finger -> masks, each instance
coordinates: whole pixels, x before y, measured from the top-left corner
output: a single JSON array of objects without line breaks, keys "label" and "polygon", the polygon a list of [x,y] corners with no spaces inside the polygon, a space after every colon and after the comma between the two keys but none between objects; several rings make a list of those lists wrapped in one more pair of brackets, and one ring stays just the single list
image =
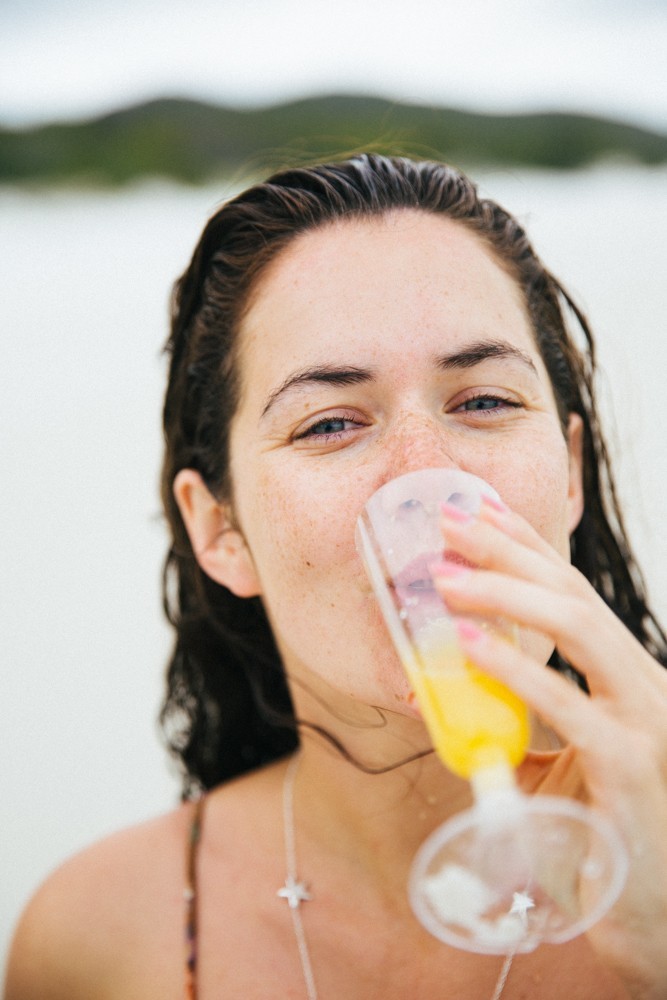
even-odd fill
[{"label": "finger", "polygon": [[558,588],[552,589],[529,580],[513,578],[488,570],[460,569],[452,575],[440,575],[435,567],[434,581],[450,612],[457,614],[471,614],[488,619],[503,618],[547,636],[565,659],[586,676],[592,693],[617,698],[627,713],[632,705],[638,714],[644,711],[646,698],[665,698],[667,694],[667,676],[576,569],[563,563],[559,571],[561,582]]},{"label": "finger", "polygon": [[535,550],[550,558],[558,557],[553,547],[525,518],[513,511],[502,503],[491,502],[491,498],[484,497],[479,512],[479,520],[493,525],[501,531],[527,547]]},{"label": "finger", "polygon": [[[509,603],[514,597],[519,601],[531,592],[518,590],[504,581],[496,581],[491,592],[486,591],[486,613],[502,613],[527,627],[533,627],[551,638],[563,656],[589,678],[592,687],[605,684],[613,679],[626,690],[630,663],[649,676],[663,691],[667,682],[666,671],[645,650],[597,593],[586,578],[546,542],[525,519],[500,505],[485,503],[478,519],[462,518],[459,511],[451,518],[449,505],[443,505],[443,529],[447,542],[472,564],[511,574],[514,580],[532,581],[542,586],[547,593],[532,592],[532,600],[528,600],[522,607]],[[447,581],[441,593],[456,601],[458,592],[474,585],[469,581]],[[483,607],[468,603],[456,605],[461,610],[483,613]]]},{"label": "finger", "polygon": [[[579,751],[589,790],[610,812],[619,812],[619,802],[627,803],[627,796],[635,795],[640,770],[651,784],[660,783],[660,762],[664,755],[664,748],[653,726],[628,725],[608,712],[606,700],[597,700],[588,696],[573,683],[554,671],[538,664],[530,657],[506,641],[483,631],[469,621],[459,622],[459,640],[462,650],[479,669],[506,684],[566,741]],[[627,785],[627,795],[622,789]]]},{"label": "finger", "polygon": [[583,749],[595,742],[591,737],[593,716],[600,712],[592,702],[591,698],[573,684],[547,668],[538,664],[524,652],[508,641],[480,628],[475,622],[464,619],[457,623],[458,640],[462,650],[479,669],[503,682],[525,701],[566,740]]},{"label": "finger", "polygon": [[449,505],[443,505],[441,524],[446,547],[454,550],[474,565],[507,572],[516,576],[540,580],[546,584],[550,582],[555,571],[563,561],[559,555],[527,522],[510,512],[489,511],[489,517],[470,518],[454,508],[455,514]]}]

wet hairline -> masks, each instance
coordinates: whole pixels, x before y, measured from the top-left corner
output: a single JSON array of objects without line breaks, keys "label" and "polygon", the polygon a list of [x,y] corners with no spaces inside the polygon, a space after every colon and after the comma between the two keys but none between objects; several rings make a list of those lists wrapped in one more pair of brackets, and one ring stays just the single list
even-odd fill
[{"label": "wet hairline", "polygon": [[[429,216],[465,231],[471,236],[478,247],[509,278],[519,306],[524,316],[540,361],[544,362],[537,335],[525,295],[512,262],[504,258],[483,231],[477,229],[464,218],[454,218],[446,212],[440,212],[421,206],[399,206],[386,207],[381,210],[355,211],[318,222],[310,226],[304,226],[287,237],[254,275],[248,287],[233,327],[232,346],[227,360],[228,370],[234,381],[236,392],[235,406],[230,421],[231,426],[242,403],[244,390],[243,359],[244,324],[273,270],[281,264],[289,254],[297,252],[299,246],[310,236],[328,231],[334,231],[365,223],[370,225],[386,223],[410,216]],[[558,403],[552,381],[547,370],[547,378],[556,403]]]}]

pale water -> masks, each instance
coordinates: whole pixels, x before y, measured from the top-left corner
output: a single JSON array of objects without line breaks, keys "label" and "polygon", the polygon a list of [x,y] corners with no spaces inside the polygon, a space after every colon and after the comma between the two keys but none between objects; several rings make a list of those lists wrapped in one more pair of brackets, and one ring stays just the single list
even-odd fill
[{"label": "pale water", "polygon": [[[222,188],[192,190],[152,184],[116,194],[0,192],[1,456],[3,476],[0,534],[2,620],[0,690],[2,708],[0,958],[25,898],[53,866],[94,838],[173,806],[179,789],[159,743],[155,724],[169,635],[160,615],[159,576],[166,539],[159,517],[160,406],[165,364],[161,358],[171,281],[185,265],[205,218],[226,193]],[[667,366],[664,296],[666,262],[667,172],[611,167],[580,174],[506,172],[483,175],[482,187],[521,216],[546,260],[589,311],[599,335],[605,402],[613,401],[618,423],[612,439],[620,458],[621,486],[638,552],[642,555],[657,608],[667,617],[667,541],[663,525],[667,462],[664,380]]]}]

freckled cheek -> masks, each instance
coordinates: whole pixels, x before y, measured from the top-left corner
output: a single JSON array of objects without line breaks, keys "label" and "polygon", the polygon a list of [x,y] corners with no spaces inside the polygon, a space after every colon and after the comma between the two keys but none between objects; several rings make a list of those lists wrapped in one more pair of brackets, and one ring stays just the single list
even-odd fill
[{"label": "freckled cheek", "polygon": [[[330,586],[333,601],[338,582],[344,580],[355,560],[354,536],[355,506],[337,500],[337,491],[318,490],[313,483],[274,481],[267,478],[256,493],[247,521],[247,535],[259,575],[268,592],[280,597],[311,592],[314,587]],[[276,589],[287,588],[284,594],[276,593]]]},{"label": "freckled cheek", "polygon": [[392,682],[404,696],[407,686],[354,545],[354,527],[361,498],[347,497],[339,480],[333,490],[325,490],[322,483],[304,492],[293,479],[289,482],[266,482],[252,496],[252,507],[246,506],[245,529],[261,583],[263,598],[282,654],[289,670],[299,663],[304,664],[350,692],[355,691],[369,700],[380,701],[383,688],[368,690],[363,685]]},{"label": "freckled cheek", "polygon": [[568,458],[565,443],[561,440],[556,439],[542,442],[526,450],[524,461],[520,463],[518,454],[497,455],[488,477],[506,504],[529,522],[539,534],[565,556],[569,550],[568,541]]},{"label": "freckled cheek", "polygon": [[508,483],[505,490],[499,490],[508,506],[524,517],[542,537],[564,555],[569,552],[568,529],[568,472],[567,455],[564,449],[561,457],[556,458],[546,450],[536,451],[531,462]]}]

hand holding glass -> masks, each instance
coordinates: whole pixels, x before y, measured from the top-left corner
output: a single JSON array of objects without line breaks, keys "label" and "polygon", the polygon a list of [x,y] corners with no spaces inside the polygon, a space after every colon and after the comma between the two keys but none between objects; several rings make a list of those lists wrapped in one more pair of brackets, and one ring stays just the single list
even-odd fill
[{"label": "hand holding glass", "polygon": [[[384,618],[413,689],[436,752],[451,771],[472,783],[474,806],[443,824],[427,840],[415,858],[409,888],[412,907],[428,931],[447,943],[470,951],[497,954],[532,951],[541,942],[562,943],[591,927],[619,896],[627,874],[627,854],[614,828],[592,809],[567,798],[541,795],[526,797],[516,786],[514,770],[524,758],[529,745],[530,731],[527,707],[508,687],[481,672],[459,650],[455,623],[433,583],[434,568],[446,558],[457,560],[454,553],[445,553],[440,526],[442,502],[453,504],[472,515],[478,514],[483,494],[498,498],[488,483],[457,469],[426,469],[399,477],[380,488],[369,500],[357,524],[357,542]],[[480,626],[502,631],[509,641],[515,641],[516,629],[508,622],[482,622]]]}]

